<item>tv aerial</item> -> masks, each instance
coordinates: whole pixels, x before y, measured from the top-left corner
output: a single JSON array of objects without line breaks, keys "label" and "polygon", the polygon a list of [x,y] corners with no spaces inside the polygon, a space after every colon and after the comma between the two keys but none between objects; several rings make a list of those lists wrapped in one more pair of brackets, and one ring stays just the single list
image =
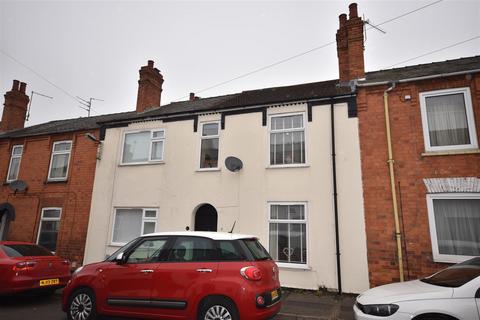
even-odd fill
[{"label": "tv aerial", "polygon": [[372,28],[384,34],[386,34],[386,31],[385,31],[376,25],[371,22],[370,19],[365,19],[365,17],[363,17],[364,27],[364,43],[367,39],[367,28],[364,26],[369,25],[371,29]]},{"label": "tv aerial", "polygon": [[83,106],[78,106],[82,109],[87,111],[88,113],[88,117],[90,117],[90,115],[92,108],[92,102],[95,101],[104,101],[104,100],[96,98],[90,97],[89,100],[84,99],[78,96],[75,97],[79,100],[77,101]]},{"label": "tv aerial", "polygon": [[26,113],[25,121],[28,121],[29,119],[31,106],[32,104],[34,95],[36,95],[51,99],[53,99],[53,97],[37,92],[36,92],[32,90],[31,92],[30,99],[27,110],[27,115]]}]

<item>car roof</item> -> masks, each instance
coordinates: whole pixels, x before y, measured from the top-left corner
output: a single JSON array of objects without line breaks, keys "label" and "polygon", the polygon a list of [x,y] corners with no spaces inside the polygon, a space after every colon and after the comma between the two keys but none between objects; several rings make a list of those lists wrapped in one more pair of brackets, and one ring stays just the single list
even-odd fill
[{"label": "car roof", "polygon": [[215,240],[231,240],[246,239],[250,239],[254,238],[257,239],[258,237],[251,235],[239,234],[223,232],[218,232],[196,231],[182,231],[180,232],[164,232],[152,233],[144,235],[141,237],[162,236],[185,236],[202,237],[209,238]]}]

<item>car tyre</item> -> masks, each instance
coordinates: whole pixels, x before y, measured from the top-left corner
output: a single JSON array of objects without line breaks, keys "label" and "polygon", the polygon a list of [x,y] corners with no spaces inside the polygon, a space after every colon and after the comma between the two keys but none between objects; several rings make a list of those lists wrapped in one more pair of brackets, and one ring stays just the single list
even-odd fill
[{"label": "car tyre", "polygon": [[95,295],[93,291],[87,288],[82,288],[75,291],[70,297],[68,301],[67,310],[67,316],[68,320],[93,320],[98,319],[96,308],[96,302]]},{"label": "car tyre", "polygon": [[220,297],[208,297],[201,305],[199,311],[199,315],[198,320],[239,320],[238,312],[235,304],[228,299]]}]

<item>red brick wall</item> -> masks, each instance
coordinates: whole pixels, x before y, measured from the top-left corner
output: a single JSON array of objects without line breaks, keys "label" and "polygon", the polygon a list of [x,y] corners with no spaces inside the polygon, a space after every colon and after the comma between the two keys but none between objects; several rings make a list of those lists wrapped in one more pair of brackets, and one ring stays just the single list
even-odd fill
[{"label": "red brick wall", "polygon": [[[470,87],[476,124],[477,136],[480,130],[480,75],[476,74],[473,79],[463,76],[416,82],[398,85],[389,95],[390,115],[398,203],[403,219],[404,254],[405,276],[407,280],[431,274],[446,265],[433,262],[426,197],[426,190],[422,178],[469,177],[480,177],[480,154],[470,154],[439,156],[421,156],[425,151],[419,100],[419,92],[460,87]],[[360,88],[358,96],[358,110],[365,212],[370,284],[375,286],[399,280],[393,211],[387,162],[387,149],[384,110],[383,93],[387,86]],[[405,94],[413,97],[410,101],[404,99]]]},{"label": "red brick wall", "polygon": [[[24,145],[18,179],[23,180],[29,185],[26,192],[13,193],[5,183],[0,190],[0,202],[9,202],[16,208],[16,219],[10,225],[8,240],[36,242],[38,233],[41,211],[43,207],[61,207],[62,211],[59,234],[57,240],[57,254],[81,264],[83,258],[90,208],[96,162],[97,144],[85,137],[86,131],[48,136],[31,137],[9,140],[7,139],[0,141],[0,179],[6,180],[12,145],[19,144]],[[68,182],[47,182],[48,171],[53,143],[62,140],[73,140],[68,177]],[[99,137],[98,130],[87,131]]]}]

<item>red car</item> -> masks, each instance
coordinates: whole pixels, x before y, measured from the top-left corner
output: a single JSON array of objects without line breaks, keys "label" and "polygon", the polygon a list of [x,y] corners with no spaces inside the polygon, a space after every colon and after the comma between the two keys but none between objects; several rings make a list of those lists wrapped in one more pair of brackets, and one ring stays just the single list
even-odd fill
[{"label": "red car", "polygon": [[103,262],[87,265],[74,272],[72,278],[63,291],[62,307],[69,319],[80,320],[89,320],[96,319],[98,315],[122,316],[140,318],[223,320],[253,319],[269,319],[279,312],[281,305],[281,292],[278,274],[278,268],[267,252],[255,237],[228,233],[204,232],[149,233],[132,241],[117,251]]},{"label": "red car", "polygon": [[0,241],[0,294],[11,294],[34,289],[40,289],[51,292],[61,287],[65,286],[71,277],[70,266],[69,261],[56,256],[46,249],[35,244],[23,242]]}]

